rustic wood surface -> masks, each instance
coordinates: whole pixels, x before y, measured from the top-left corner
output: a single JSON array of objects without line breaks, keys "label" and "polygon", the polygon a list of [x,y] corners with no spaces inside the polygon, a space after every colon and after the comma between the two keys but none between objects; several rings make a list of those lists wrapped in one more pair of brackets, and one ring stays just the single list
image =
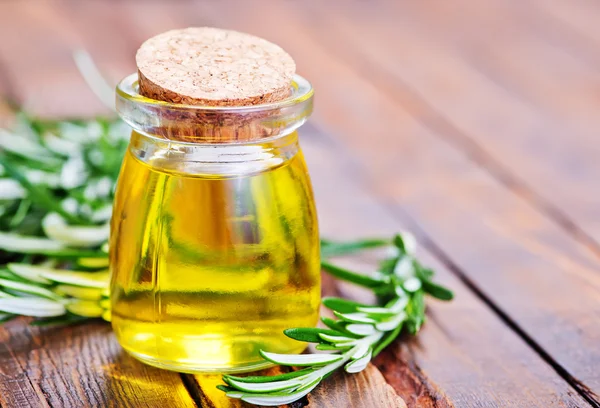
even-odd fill
[{"label": "rustic wood surface", "polygon": [[[428,321],[417,338],[405,337],[388,348],[360,375],[336,375],[293,407],[600,407],[600,141],[600,4],[591,0],[554,1],[328,0],[111,1],[107,0],[17,1],[0,1],[0,94],[43,116],[86,116],[107,113],[81,79],[70,56],[74,49],[85,47],[113,83],[134,70],[134,52],[144,39],[171,28],[208,25],[247,31],[279,43],[296,58],[299,72],[313,82],[317,93],[315,114],[303,131],[303,145],[313,179],[323,235],[340,238],[386,235],[405,228],[414,231],[422,246],[421,256],[457,294],[453,303],[429,302]],[[188,407],[242,407],[214,389],[218,376],[187,376],[148,367],[123,354],[107,324],[93,323],[66,328],[34,328],[19,319],[0,326],[0,407]],[[324,276],[324,292],[365,299],[363,292]],[[373,258],[346,260],[356,265],[373,264]]]}]

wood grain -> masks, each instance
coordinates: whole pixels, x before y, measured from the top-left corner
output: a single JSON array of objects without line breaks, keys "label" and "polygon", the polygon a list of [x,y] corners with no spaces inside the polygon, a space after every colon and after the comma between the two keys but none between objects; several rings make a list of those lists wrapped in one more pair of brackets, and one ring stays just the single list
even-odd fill
[{"label": "wood grain", "polygon": [[[560,27],[521,7],[514,7],[508,2],[462,2],[442,3],[435,1],[413,2],[396,2],[382,1],[376,10],[360,2],[350,2],[343,8],[331,6],[328,14],[319,5],[310,17],[318,15],[328,33],[326,40],[334,43],[335,31],[349,45],[346,62],[361,64],[375,83],[440,136],[466,150],[477,163],[497,174],[497,178],[551,217],[574,231],[574,235],[599,250],[600,234],[599,211],[600,195],[591,193],[587,186],[600,178],[600,167],[595,159],[600,150],[595,138],[600,124],[594,113],[597,109],[598,57],[592,62],[578,50],[572,38],[562,38]],[[359,31],[354,28],[359,19],[364,20],[365,31]],[[335,19],[324,17],[335,15]]]},{"label": "wood grain", "polygon": [[26,326],[26,321],[19,319],[0,326],[0,405],[4,407],[124,407],[159,407],[172,406],[191,407],[195,406],[178,374],[146,366],[125,354],[115,339],[109,324],[98,322],[64,328],[38,328]]},{"label": "wood grain", "polygon": [[363,371],[354,375],[349,375],[343,372],[338,372],[331,377],[327,379],[326,386],[317,389],[307,396],[308,402],[307,408],[311,408],[368,407],[375,407],[406,408],[407,406],[403,399],[398,396],[392,387],[388,384],[383,376],[377,368],[371,364]]}]

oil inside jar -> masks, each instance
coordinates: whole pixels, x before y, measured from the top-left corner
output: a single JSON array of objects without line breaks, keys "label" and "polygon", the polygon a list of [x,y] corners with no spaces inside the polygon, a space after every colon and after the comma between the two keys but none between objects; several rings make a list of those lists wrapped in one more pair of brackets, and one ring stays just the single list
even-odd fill
[{"label": "oil inside jar", "polygon": [[[230,158],[231,164],[246,170],[234,175],[215,172],[199,172],[188,167],[173,168],[163,165],[168,162],[169,152],[152,153],[154,158],[142,157],[130,149],[125,158],[116,195],[111,235],[111,261],[113,277],[111,288],[113,327],[121,345],[131,354],[149,364],[182,372],[235,372],[253,370],[266,365],[259,355],[259,349],[281,353],[301,352],[306,345],[285,337],[282,330],[292,327],[314,327],[318,318],[320,289],[318,231],[311,189],[302,153],[296,145],[297,134],[286,135],[295,147],[293,153],[283,158],[268,152],[268,146],[250,146],[260,150],[254,161],[243,163]],[[144,137],[134,132],[131,142]]]}]

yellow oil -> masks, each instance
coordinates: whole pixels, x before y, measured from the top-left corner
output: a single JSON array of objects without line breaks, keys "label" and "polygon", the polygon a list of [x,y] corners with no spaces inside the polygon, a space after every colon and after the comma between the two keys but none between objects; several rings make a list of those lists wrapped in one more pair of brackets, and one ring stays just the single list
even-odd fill
[{"label": "yellow oil", "polygon": [[119,342],[131,355],[150,364],[183,372],[234,372],[253,370],[266,365],[257,352],[261,349],[281,353],[301,352],[306,345],[285,337],[282,330],[293,327],[312,327],[317,323],[320,289],[318,229],[311,188],[302,154],[299,150],[296,154],[265,170],[236,176],[167,171],[157,162],[144,163],[128,151],[124,161],[116,194],[111,234],[112,306],[112,323]]}]

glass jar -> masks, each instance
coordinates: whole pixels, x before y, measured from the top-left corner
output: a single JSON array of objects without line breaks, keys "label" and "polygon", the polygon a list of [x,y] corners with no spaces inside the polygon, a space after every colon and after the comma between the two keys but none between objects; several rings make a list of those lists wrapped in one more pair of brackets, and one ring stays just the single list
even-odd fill
[{"label": "glass jar", "polygon": [[117,88],[117,111],[133,129],[129,148],[122,167],[116,191],[110,243],[112,322],[118,341],[129,354],[151,365],[183,372],[237,372],[254,370],[269,365],[259,356],[259,350],[281,353],[300,353],[306,345],[285,337],[282,330],[292,327],[315,327],[320,300],[320,263],[318,226],[311,186],[296,129],[303,124],[312,111],[312,87],[303,77],[295,76],[290,97],[280,102],[262,105],[224,108],[181,105],[148,99],[138,93],[136,74],[124,79]]}]

